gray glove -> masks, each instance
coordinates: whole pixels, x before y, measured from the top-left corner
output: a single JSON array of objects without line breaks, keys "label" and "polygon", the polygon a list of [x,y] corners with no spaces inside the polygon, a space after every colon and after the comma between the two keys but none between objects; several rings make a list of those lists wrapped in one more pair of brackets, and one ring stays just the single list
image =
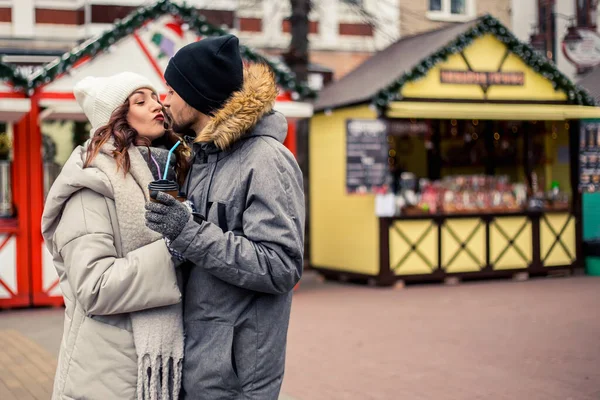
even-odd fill
[{"label": "gray glove", "polygon": [[177,200],[173,197],[163,192],[158,192],[156,199],[160,203],[148,202],[145,207],[147,211],[145,215],[146,219],[146,226],[152,230],[158,232],[171,241],[175,240],[180,234],[187,223],[193,217],[188,207]]}]

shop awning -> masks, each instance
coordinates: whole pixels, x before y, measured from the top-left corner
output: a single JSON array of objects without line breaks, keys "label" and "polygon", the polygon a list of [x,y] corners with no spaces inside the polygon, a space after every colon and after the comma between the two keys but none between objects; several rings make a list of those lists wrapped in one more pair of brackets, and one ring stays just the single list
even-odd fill
[{"label": "shop awning", "polygon": [[572,105],[548,104],[508,104],[474,103],[428,102],[391,102],[386,116],[390,118],[450,119],[508,120],[554,120],[591,119],[600,118],[600,107],[595,107]]}]

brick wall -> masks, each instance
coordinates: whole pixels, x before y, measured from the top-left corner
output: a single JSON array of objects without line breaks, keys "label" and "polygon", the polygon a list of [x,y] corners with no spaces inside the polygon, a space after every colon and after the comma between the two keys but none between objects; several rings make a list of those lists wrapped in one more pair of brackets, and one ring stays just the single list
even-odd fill
[{"label": "brick wall", "polygon": [[[427,18],[426,14],[428,10],[429,0],[401,0],[400,21],[401,36],[405,36],[412,35],[439,28],[451,23],[449,22],[443,22],[433,21]],[[476,13],[478,16],[488,13],[500,20],[506,27],[511,28],[510,0],[475,0],[476,4]]]},{"label": "brick wall", "polygon": [[344,52],[338,51],[334,52],[322,51],[311,51],[310,56],[311,62],[330,68],[334,71],[334,80],[338,80],[345,75],[357,67],[369,58],[374,53],[364,52]]}]

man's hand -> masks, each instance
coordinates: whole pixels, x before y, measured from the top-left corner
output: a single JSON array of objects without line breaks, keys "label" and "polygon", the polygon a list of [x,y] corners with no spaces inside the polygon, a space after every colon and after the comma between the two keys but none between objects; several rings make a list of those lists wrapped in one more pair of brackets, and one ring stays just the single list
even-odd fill
[{"label": "man's hand", "polygon": [[145,215],[146,219],[146,226],[152,230],[158,232],[171,241],[175,240],[180,234],[187,223],[192,217],[190,210],[183,204],[173,197],[163,192],[158,192],[156,199],[159,203],[148,202],[145,207],[147,211]]}]

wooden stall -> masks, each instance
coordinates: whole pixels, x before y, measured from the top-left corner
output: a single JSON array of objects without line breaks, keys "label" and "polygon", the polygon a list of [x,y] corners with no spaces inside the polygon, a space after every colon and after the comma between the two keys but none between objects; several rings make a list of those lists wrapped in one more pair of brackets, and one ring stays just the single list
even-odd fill
[{"label": "wooden stall", "polygon": [[[321,92],[310,127],[310,209],[311,266],[328,278],[367,279],[382,285],[391,285],[398,281],[421,281],[546,273],[555,269],[570,270],[582,263],[580,180],[580,153],[589,145],[580,143],[587,133],[579,121],[600,116],[592,98],[547,60],[518,39],[489,14],[477,20],[402,39],[368,60],[356,70]],[[593,146],[600,145],[595,135]]]},{"label": "wooden stall", "polygon": [[29,245],[30,215],[30,195],[28,183],[30,174],[29,155],[29,122],[30,100],[16,89],[21,84],[26,84],[25,79],[9,66],[1,63],[0,68],[0,131],[0,194],[0,307],[16,307],[29,305],[31,291],[29,267],[30,260]]}]

